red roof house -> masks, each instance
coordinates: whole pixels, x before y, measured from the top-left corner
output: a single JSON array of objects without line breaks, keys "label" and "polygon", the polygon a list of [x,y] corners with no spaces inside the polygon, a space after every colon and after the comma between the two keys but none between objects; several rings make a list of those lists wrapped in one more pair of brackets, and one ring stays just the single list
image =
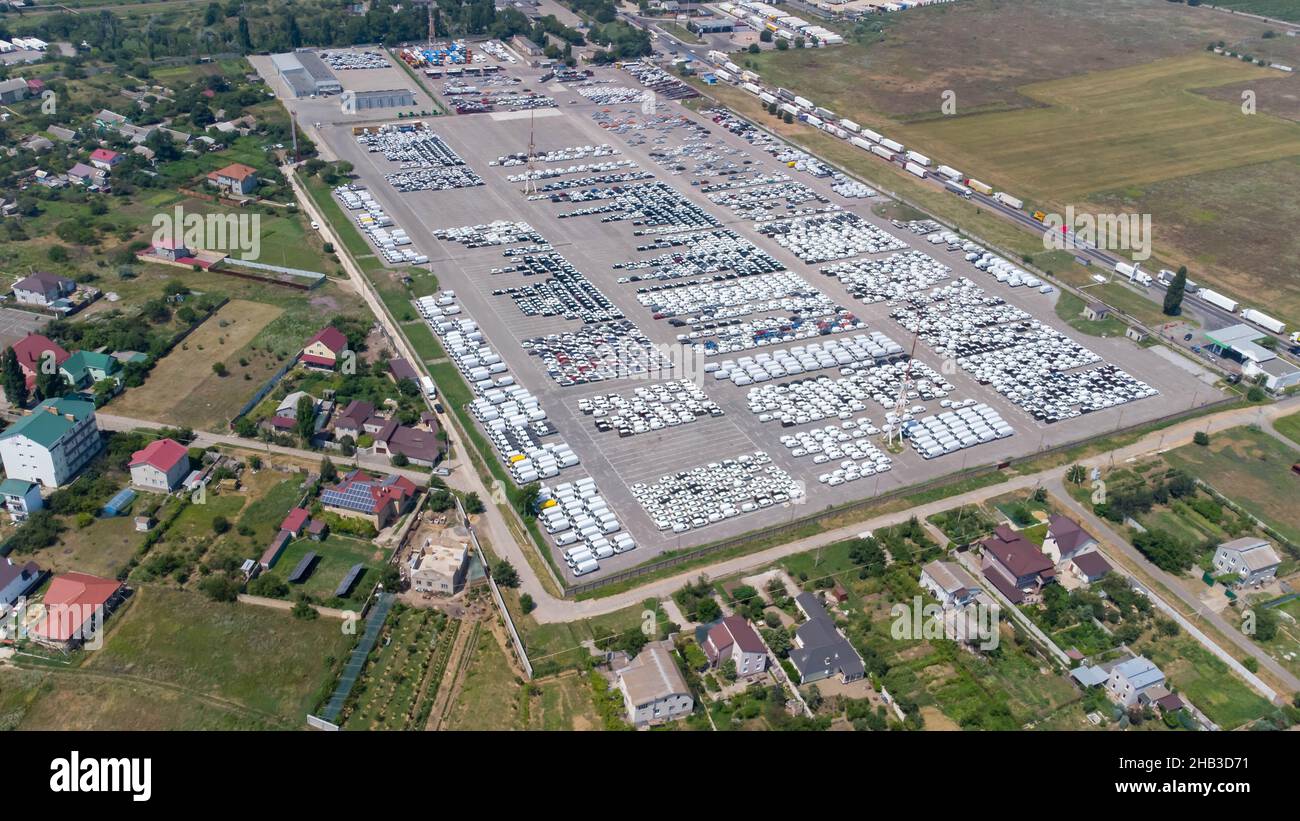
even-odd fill
[{"label": "red roof house", "polygon": [[292,534],[294,538],[298,538],[301,534],[309,519],[309,513],[306,509],[298,507],[293,509],[288,515],[282,523],[281,530],[286,531]]},{"label": "red roof house", "polygon": [[123,587],[121,582],[78,572],[70,572],[53,577],[44,597],[45,613],[29,632],[34,639],[43,643],[65,646],[80,644],[94,628],[102,625]]},{"label": "red roof house", "polygon": [[207,175],[208,182],[233,193],[247,194],[257,186],[256,169],[240,163],[234,163],[212,172]]},{"label": "red roof house", "polygon": [[742,616],[732,615],[725,618],[709,630],[703,648],[711,663],[716,666],[730,660],[735,662],[738,675],[750,675],[761,672],[766,669],[766,648],[755,631]]},{"label": "red roof house", "polygon": [[319,331],[305,343],[304,348],[300,356],[300,360],[309,366],[332,369],[336,366],[339,357],[348,347],[347,337],[338,329],[332,326],[327,326]]},{"label": "red roof house", "polygon": [[93,151],[90,156],[90,161],[92,165],[103,170],[110,170],[123,160],[123,156],[117,152],[102,148]]},{"label": "red roof house", "polygon": [[154,441],[144,448],[133,453],[129,466],[132,476],[132,484],[138,487],[169,492],[177,487],[188,476],[190,465],[187,447],[169,438]]},{"label": "red roof house", "polygon": [[70,357],[69,353],[56,343],[41,334],[30,333],[12,346],[21,367],[26,377],[28,388],[33,388],[43,360],[48,352],[53,353],[53,360],[55,367],[60,366]]}]

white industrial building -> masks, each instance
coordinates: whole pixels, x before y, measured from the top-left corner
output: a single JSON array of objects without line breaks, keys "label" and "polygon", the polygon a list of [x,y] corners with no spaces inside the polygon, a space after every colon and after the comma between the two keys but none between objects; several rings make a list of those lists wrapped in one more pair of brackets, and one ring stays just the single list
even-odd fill
[{"label": "white industrial building", "polygon": [[407,89],[395,89],[393,90],[344,91],[341,97],[341,105],[343,113],[354,114],[362,113],[372,110],[410,107],[415,105],[415,98],[413,92]]},{"label": "white industrial building", "polygon": [[270,57],[277,73],[283,78],[291,93],[296,97],[310,97],[320,95],[340,93],[343,89],[342,85],[334,76],[328,67],[313,51],[299,51],[298,52],[275,54]]}]

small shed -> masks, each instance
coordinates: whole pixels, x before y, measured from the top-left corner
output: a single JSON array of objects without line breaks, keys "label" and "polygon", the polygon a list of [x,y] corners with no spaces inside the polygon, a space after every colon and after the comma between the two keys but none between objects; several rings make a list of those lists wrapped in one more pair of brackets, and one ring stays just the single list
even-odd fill
[{"label": "small shed", "polygon": [[122,515],[128,510],[136,497],[136,492],[128,488],[120,491],[109,500],[102,509],[103,515],[112,517]]},{"label": "small shed", "polygon": [[1148,336],[1145,332],[1133,326],[1128,326],[1125,332],[1125,336],[1137,343],[1145,342]]},{"label": "small shed", "polygon": [[1105,304],[1098,302],[1091,302],[1086,305],[1083,311],[1084,317],[1091,321],[1100,321],[1106,319],[1109,315],[1111,309]]}]

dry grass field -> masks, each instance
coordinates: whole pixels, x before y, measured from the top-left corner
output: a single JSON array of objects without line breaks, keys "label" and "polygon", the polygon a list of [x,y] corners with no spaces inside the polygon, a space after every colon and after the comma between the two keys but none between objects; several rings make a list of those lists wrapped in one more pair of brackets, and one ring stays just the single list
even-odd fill
[{"label": "dry grass field", "polygon": [[108,406],[108,413],[130,417],[147,419],[199,429],[208,429],[227,422],[260,385],[261,381],[243,380],[233,374],[225,377],[217,376],[212,369],[214,363],[222,362],[232,371],[238,371],[237,361],[260,331],[282,313],[281,308],[263,303],[233,299],[159,362],[142,388],[127,391]]}]

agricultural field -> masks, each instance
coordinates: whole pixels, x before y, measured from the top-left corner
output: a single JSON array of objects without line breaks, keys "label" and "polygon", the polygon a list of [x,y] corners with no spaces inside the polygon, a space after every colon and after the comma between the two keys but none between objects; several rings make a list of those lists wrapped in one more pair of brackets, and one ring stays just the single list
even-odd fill
[{"label": "agricultural field", "polygon": [[1166,452],[1163,458],[1173,466],[1181,468],[1198,477],[1260,519],[1269,524],[1294,543],[1300,543],[1300,510],[1296,509],[1297,480],[1289,468],[1300,459],[1300,451],[1290,448],[1269,434],[1252,428],[1242,427],[1214,434],[1208,446],[1188,445]]},{"label": "agricultural field", "polygon": [[450,709],[445,727],[450,730],[497,730],[517,728],[521,720],[521,695],[524,691],[491,629],[480,628],[460,689]]},{"label": "agricultural field", "polygon": [[[979,0],[920,9],[860,28],[861,39],[838,48],[765,52],[736,58],[757,68],[769,84],[786,87],[1026,200],[1030,206],[1060,213],[1067,203],[1079,210],[1152,213],[1155,257],[1165,266],[1187,265],[1193,277],[1245,300],[1268,286],[1275,314],[1300,322],[1300,244],[1268,228],[1293,212],[1300,134],[1289,120],[1300,114],[1300,78],[1205,50],[1210,43],[1266,61],[1296,66],[1300,44],[1266,23],[1183,5],[1126,0],[1049,1]],[[1243,116],[1241,91],[1256,93],[1258,114]],[[943,116],[939,106],[948,90],[955,94],[957,116]],[[1270,220],[1249,219],[1263,210]]]},{"label": "agricultural field", "polygon": [[[65,670],[53,664],[26,710],[21,726],[98,729],[167,729],[261,727],[297,728],[329,682],[335,661],[345,654],[354,638],[343,634],[337,620],[300,621],[287,612],[241,604],[216,603],[194,593],[141,585],[131,599],[107,624],[108,632],[103,649],[87,652],[79,666]],[[141,698],[159,694],[157,709],[140,710]],[[104,698],[85,698],[91,691],[104,694]]]},{"label": "agricultural field", "polygon": [[[144,388],[127,392],[109,405],[108,412],[133,418],[144,418],[197,429],[213,429],[230,420],[261,381],[252,381],[244,388],[237,388],[244,380],[238,379],[240,355],[263,329],[283,313],[279,307],[243,300],[233,300],[204,322],[202,326],[158,362]],[[214,363],[224,363],[230,375],[221,376],[213,372]],[[275,371],[271,362],[264,362],[265,378]],[[157,385],[168,385],[168,391],[150,389]]]},{"label": "agricultural field", "polygon": [[448,661],[448,656],[460,624],[437,611],[409,609],[399,605],[390,616],[378,643],[349,697],[342,724],[346,729],[423,730]]}]

